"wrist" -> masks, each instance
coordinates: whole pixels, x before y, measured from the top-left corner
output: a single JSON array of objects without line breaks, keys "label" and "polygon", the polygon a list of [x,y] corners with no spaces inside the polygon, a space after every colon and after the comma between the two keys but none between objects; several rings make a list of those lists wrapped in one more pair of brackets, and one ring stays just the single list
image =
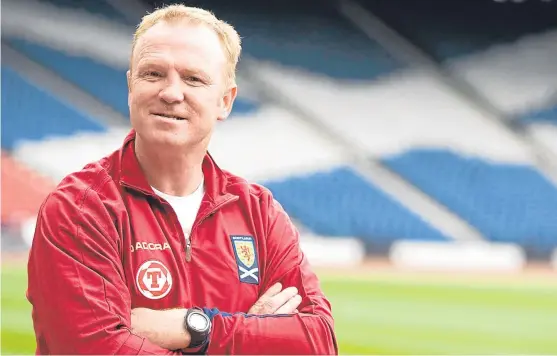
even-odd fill
[{"label": "wrist", "polygon": [[185,327],[184,323],[187,313],[189,309],[185,309],[185,311],[182,315],[182,316],[178,322],[179,322],[179,327],[181,331],[182,329],[184,342],[186,348],[189,347],[189,346],[191,342],[191,336],[189,332]]},{"label": "wrist", "polygon": [[195,307],[187,310],[183,320],[183,328],[187,336],[188,346],[186,352],[197,352],[206,345],[209,339],[209,335],[212,327],[210,318],[206,315],[202,309]]},{"label": "wrist", "polygon": [[179,350],[187,347],[190,343],[190,336],[183,326],[183,321],[187,312],[187,309],[167,309],[169,310],[160,311],[161,318],[160,327],[157,327],[160,340],[165,340],[164,347],[170,350]]}]

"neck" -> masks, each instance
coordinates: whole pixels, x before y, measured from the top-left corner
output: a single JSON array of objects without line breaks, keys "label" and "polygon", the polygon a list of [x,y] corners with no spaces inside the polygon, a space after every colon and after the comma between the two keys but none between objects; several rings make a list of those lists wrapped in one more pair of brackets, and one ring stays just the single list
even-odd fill
[{"label": "neck", "polygon": [[200,185],[203,177],[202,164],[206,151],[198,152],[194,150],[180,150],[175,148],[163,147],[155,147],[142,141],[140,136],[136,135],[135,146],[136,156],[149,184],[156,189],[166,194],[174,196],[186,196],[193,193]]}]

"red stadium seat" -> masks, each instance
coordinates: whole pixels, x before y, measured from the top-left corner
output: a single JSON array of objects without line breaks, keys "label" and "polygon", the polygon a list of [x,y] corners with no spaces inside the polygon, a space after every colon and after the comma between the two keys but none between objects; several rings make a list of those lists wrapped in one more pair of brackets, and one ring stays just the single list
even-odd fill
[{"label": "red stadium seat", "polygon": [[41,204],[50,191],[54,190],[54,183],[48,179],[31,170],[15,160],[7,153],[2,150],[1,159],[1,187],[2,193],[1,202],[2,206],[1,219],[2,223],[13,224],[19,224],[36,215]]}]

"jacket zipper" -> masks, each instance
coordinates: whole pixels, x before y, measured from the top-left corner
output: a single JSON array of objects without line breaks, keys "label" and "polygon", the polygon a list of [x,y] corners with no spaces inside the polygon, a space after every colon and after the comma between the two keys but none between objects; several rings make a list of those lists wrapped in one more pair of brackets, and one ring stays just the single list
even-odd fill
[{"label": "jacket zipper", "polygon": [[186,239],[186,261],[189,262],[191,261],[191,242],[190,235],[188,232],[185,237]]},{"label": "jacket zipper", "polygon": [[200,218],[193,226],[189,234],[185,234],[186,246],[186,261],[190,263],[192,256],[192,246],[191,237],[196,227],[208,217],[214,214],[217,210],[221,208],[225,205],[234,201],[238,200],[239,198],[238,196],[234,196],[217,205],[207,213]]},{"label": "jacket zipper", "polygon": [[[192,228],[191,232],[189,234],[185,234],[186,246],[186,251],[185,249],[186,257],[186,261],[189,262],[191,261],[191,253],[192,255],[191,248],[192,250],[191,236],[194,230],[201,222],[214,213],[223,206],[231,202],[238,200],[240,198],[237,196],[233,196],[214,207],[211,211],[206,214],[196,222]],[[147,195],[151,196],[152,194],[146,190],[134,187],[126,183],[122,184],[132,189],[136,189]]]}]

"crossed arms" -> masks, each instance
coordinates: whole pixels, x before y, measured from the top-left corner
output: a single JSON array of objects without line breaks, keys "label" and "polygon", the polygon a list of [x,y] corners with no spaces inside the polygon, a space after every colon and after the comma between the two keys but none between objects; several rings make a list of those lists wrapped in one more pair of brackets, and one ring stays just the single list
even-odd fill
[{"label": "crossed arms", "polygon": [[[29,283],[27,296],[32,305],[35,331],[41,352],[55,354],[180,354],[182,348],[190,343],[182,325],[185,310],[157,311],[138,309],[132,313],[131,298],[125,282],[125,274],[118,247],[118,233],[110,215],[95,192],[88,191],[80,200],[57,193],[52,194],[40,210],[28,267]],[[216,310],[212,311],[212,330],[206,354],[338,354],[330,306],[318,287],[318,283],[297,243],[298,236],[285,214],[270,203],[267,254],[269,266],[267,280],[269,294],[263,296],[249,312],[268,315],[257,317],[242,313],[230,314]],[[291,310],[297,301],[292,290],[276,294],[277,282],[297,288],[301,298],[297,313]],[[282,307],[287,316],[273,314]],[[285,305],[281,300],[292,301]]]},{"label": "crossed arms", "polygon": [[[183,324],[187,309],[182,309],[156,310],[145,308],[134,308],[131,313],[131,330],[136,334],[146,338],[154,344],[169,350],[182,350],[186,353],[190,340],[190,336],[184,329]],[[247,312],[248,315],[274,315],[298,313],[297,308],[303,299],[297,292],[297,287],[288,287],[283,290],[281,283],[277,283],[267,290]]]}]

